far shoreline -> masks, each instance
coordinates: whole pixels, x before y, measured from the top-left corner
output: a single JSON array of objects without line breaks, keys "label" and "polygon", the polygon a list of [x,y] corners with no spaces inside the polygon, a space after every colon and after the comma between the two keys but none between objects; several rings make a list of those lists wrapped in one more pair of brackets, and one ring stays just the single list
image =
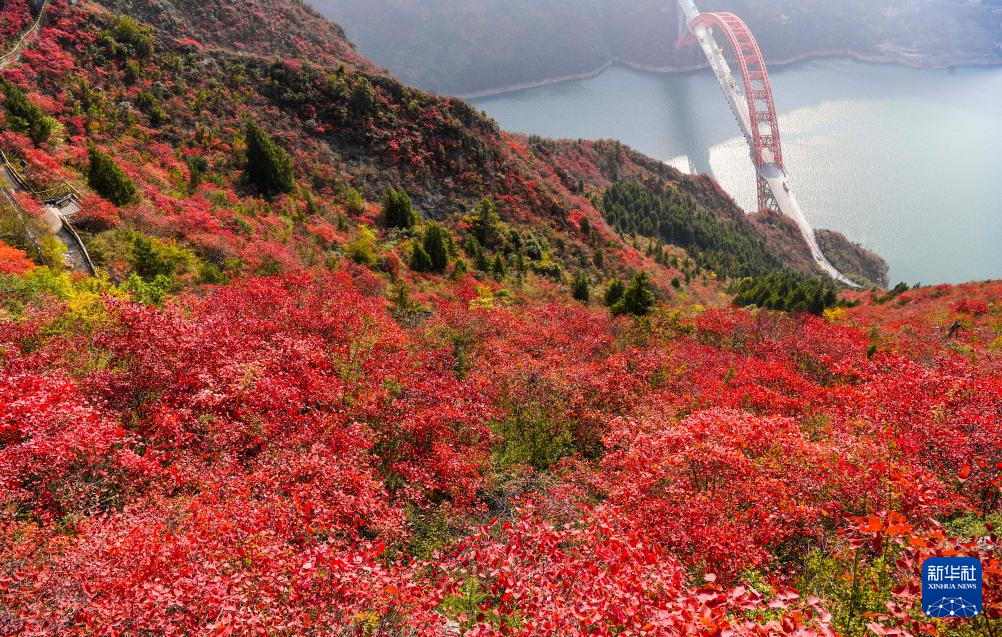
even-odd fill
[{"label": "far shoreline", "polygon": [[[829,50],[806,53],[779,60],[770,60],[766,62],[769,69],[779,69],[810,61],[837,59],[847,59],[862,63],[890,65],[916,69],[941,70],[960,68],[996,68],[1002,66],[1002,58],[988,60],[968,58],[958,60],[952,63],[946,60],[919,60],[900,55],[885,55],[852,51]],[[584,72],[453,95],[453,97],[467,101],[497,97],[532,89],[558,85],[563,83],[593,79],[613,67],[618,66],[638,71],[663,75],[676,75],[701,71],[708,68],[708,64],[655,66],[620,58],[612,58],[597,67]]]}]

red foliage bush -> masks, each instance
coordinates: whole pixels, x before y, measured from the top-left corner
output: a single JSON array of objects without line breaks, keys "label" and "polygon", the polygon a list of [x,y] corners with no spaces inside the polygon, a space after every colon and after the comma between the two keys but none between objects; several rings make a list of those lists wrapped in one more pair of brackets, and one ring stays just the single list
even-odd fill
[{"label": "red foliage bush", "polygon": [[85,230],[93,232],[100,232],[112,229],[118,226],[121,220],[118,208],[103,198],[91,193],[87,193],[80,202],[80,210],[73,219],[74,224]]},{"label": "red foliage bush", "polygon": [[24,251],[12,247],[0,241],[0,274],[10,274],[19,275],[34,269],[35,265]]}]

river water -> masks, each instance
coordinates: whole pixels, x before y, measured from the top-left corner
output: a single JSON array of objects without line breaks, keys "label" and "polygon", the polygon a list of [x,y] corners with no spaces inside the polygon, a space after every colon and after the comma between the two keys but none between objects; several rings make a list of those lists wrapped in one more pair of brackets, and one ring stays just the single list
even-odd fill
[{"label": "river water", "polygon": [[[814,227],[832,228],[882,255],[890,263],[892,282],[940,283],[1002,278],[1002,69],[929,70],[831,59],[808,62],[773,70],[772,79],[783,138],[785,161],[796,194]],[[473,102],[507,129],[560,138],[616,138],[644,153],[683,169],[712,173],[735,199],[749,211],[755,204],[755,180],[748,149],[711,72],[663,75],[613,67],[596,77],[480,99]]]}]

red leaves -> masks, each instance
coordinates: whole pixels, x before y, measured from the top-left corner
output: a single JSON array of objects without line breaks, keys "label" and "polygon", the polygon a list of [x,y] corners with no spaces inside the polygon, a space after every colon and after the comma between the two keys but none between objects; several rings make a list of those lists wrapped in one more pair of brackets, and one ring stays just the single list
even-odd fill
[{"label": "red leaves", "polygon": [[92,407],[80,396],[74,382],[57,376],[0,371],[0,454],[0,507],[25,507],[34,514],[46,518],[72,513],[101,513],[107,505],[107,500],[129,486],[126,478],[130,461],[115,448],[125,437],[125,432],[110,419]]},{"label": "red leaves", "polygon": [[[922,556],[947,553],[981,555],[989,577],[999,578],[993,538],[966,543],[948,539],[934,519],[945,512],[972,514],[964,499],[995,498],[1002,458],[995,421],[1002,395],[985,362],[951,358],[924,365],[890,353],[870,361],[862,334],[811,319],[773,319],[730,310],[682,320],[666,337],[628,333],[604,313],[552,302],[469,310],[473,292],[456,283],[454,303],[423,299],[435,312],[422,327],[404,331],[386,311],[382,280],[365,269],[334,275],[252,279],[178,299],[163,310],[106,299],[107,321],[84,331],[62,327],[65,309],[31,310],[23,324],[0,323],[0,476],[5,507],[26,513],[0,525],[0,559],[15,566],[0,581],[1,600],[39,634],[54,625],[94,632],[189,634],[308,634],[322,626],[352,631],[370,627],[437,637],[459,627],[472,635],[833,635],[834,602],[790,587],[801,578],[795,568],[822,546],[834,586],[849,576],[857,558],[862,570],[885,563],[894,593],[869,609],[873,632],[916,634],[917,575]],[[548,470],[492,469],[498,434],[490,425],[529,405],[546,422],[567,423],[569,454]],[[761,574],[756,590],[741,582],[749,570]],[[423,562],[407,556],[416,546],[431,557]],[[986,613],[1001,612],[997,598],[988,598]]]},{"label": "red leaves", "polygon": [[74,223],[81,228],[93,232],[102,232],[118,226],[121,221],[118,209],[108,201],[94,194],[86,194],[80,202],[80,210],[74,218]]},{"label": "red leaves", "polygon": [[24,251],[12,247],[0,241],[0,274],[9,274],[20,275],[34,269],[35,265]]},{"label": "red leaves", "polygon": [[877,516],[869,515],[860,530],[866,533],[879,533],[884,530],[883,521]]}]

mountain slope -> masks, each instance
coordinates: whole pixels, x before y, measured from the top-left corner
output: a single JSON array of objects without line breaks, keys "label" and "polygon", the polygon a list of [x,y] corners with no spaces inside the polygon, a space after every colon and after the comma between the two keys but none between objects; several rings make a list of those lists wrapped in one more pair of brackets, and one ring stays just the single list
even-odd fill
[{"label": "mountain slope", "polygon": [[[591,272],[596,281],[646,265],[664,287],[681,272],[659,265],[607,228],[590,200],[556,177],[553,166],[461,101],[430,96],[373,71],[368,62],[358,59],[335,25],[313,31],[329,40],[328,51],[346,56],[325,62],[297,38],[274,35],[296,33],[304,21],[322,20],[296,3],[261,35],[261,56],[241,51],[243,34],[255,30],[263,9],[233,12],[233,5],[205,8],[191,23],[181,19],[190,8],[182,2],[135,2],[128,6],[135,17],[164,26],[148,33],[111,15],[57,2],[38,44],[11,76],[46,100],[49,113],[65,123],[66,141],[37,148],[22,137],[11,136],[8,149],[27,160],[38,189],[52,188],[65,179],[84,181],[88,143],[107,149],[138,187],[139,199],[115,212],[116,224],[102,221],[99,206],[86,206],[79,217],[86,243],[98,265],[125,279],[134,269],[125,250],[138,231],[190,246],[209,269],[228,276],[315,264],[342,250],[360,230],[350,222],[372,222],[372,208],[350,203],[355,196],[375,203],[389,186],[405,188],[423,215],[461,229],[464,218],[484,196],[496,200],[501,217],[514,231],[503,246],[504,258],[515,261],[527,240],[545,246],[533,259],[519,261],[522,268],[548,271],[559,280],[579,268]],[[264,124],[282,147],[289,149],[300,189],[271,202],[259,197],[243,177],[243,127],[248,118]],[[408,262],[411,242],[392,240],[379,247],[395,262]],[[346,241],[319,240],[314,228],[334,226]],[[588,217],[598,233],[583,232],[578,216]],[[686,182],[679,173],[658,171],[674,182]],[[791,266],[810,273],[810,267],[791,258]],[[292,46],[287,58],[274,58],[274,52]],[[157,43],[151,54],[144,43],[151,36]],[[725,207],[706,201],[714,215]]]},{"label": "mountain slope", "polygon": [[280,8],[264,6],[253,0],[236,0],[225,3],[206,3],[189,0],[168,0],[153,3],[140,0],[114,0],[103,4],[113,11],[133,16],[155,27],[162,36],[191,39],[208,48],[221,48],[263,56],[272,56],[313,61],[326,64],[344,62],[362,69],[373,70],[373,65],[365,58],[357,54],[339,25],[321,16],[315,9],[301,2],[283,4]]},{"label": "mountain slope", "polygon": [[[687,177],[612,142],[557,142],[509,136],[461,102],[420,93],[357,62],[334,26],[327,30],[334,63],[274,55],[303,14],[297,0],[244,1],[241,10],[273,20],[260,54],[207,34],[205,16],[185,20],[181,2],[134,1],[125,16],[102,5],[54,0],[42,35],[4,75],[0,146],[35,190],[77,184],[78,223],[99,275],[68,271],[41,228],[43,197],[22,190],[0,207],[0,238],[17,242],[19,228],[34,229],[43,243],[34,259],[0,243],[0,633],[34,635],[386,636],[723,635],[935,634],[944,624],[924,618],[916,594],[923,558],[954,551],[978,557],[986,564],[985,615],[997,624],[1002,608],[996,529],[1001,517],[1002,285],[850,293],[815,315],[734,308],[705,245],[679,237],[693,252],[625,229],[644,207],[693,222],[710,249],[741,236],[759,248],[753,225],[706,177]],[[781,282],[766,301],[801,306],[836,296],[779,268],[763,279]],[[205,15],[231,17],[229,0],[206,0]],[[138,21],[176,16],[159,31]],[[757,262],[776,267],[782,255],[765,253]]]}]

